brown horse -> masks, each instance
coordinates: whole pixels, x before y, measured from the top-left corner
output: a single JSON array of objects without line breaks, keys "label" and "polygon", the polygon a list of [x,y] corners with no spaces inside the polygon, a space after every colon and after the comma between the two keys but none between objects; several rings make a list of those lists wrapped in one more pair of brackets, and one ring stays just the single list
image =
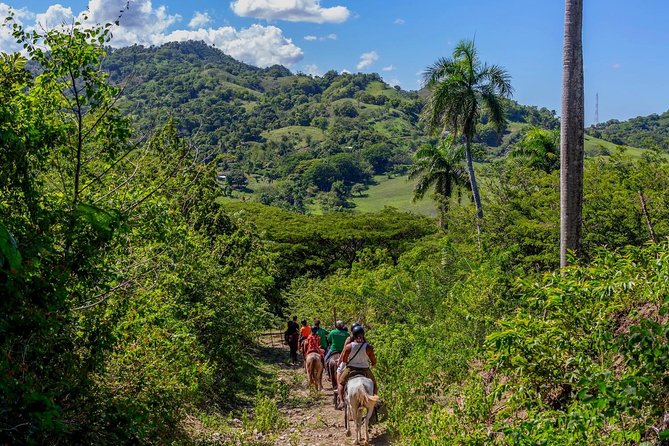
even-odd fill
[{"label": "brown horse", "polygon": [[326,367],[329,377],[331,384],[332,390],[337,390],[337,379],[336,375],[337,375],[336,371],[339,358],[341,353],[339,352],[335,352],[330,355],[327,362]]},{"label": "brown horse", "polygon": [[317,391],[323,389],[322,382],[323,366],[321,361],[321,357],[319,353],[315,352],[312,352],[307,355],[306,362],[306,366],[307,374],[309,381],[309,386],[313,386]]},{"label": "brown horse", "polygon": [[326,369],[331,383],[331,387],[333,392],[333,403],[336,409],[339,405],[338,383],[337,380],[337,367],[339,359],[341,352],[335,352],[330,355],[326,364]]}]

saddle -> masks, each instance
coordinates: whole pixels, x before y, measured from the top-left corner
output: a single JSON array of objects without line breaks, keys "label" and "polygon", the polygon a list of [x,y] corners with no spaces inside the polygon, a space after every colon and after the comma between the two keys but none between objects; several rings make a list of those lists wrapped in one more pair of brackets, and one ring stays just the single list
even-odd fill
[{"label": "saddle", "polygon": [[364,369],[361,369],[353,368],[351,366],[350,370],[347,383],[352,379],[361,376],[366,377]]}]

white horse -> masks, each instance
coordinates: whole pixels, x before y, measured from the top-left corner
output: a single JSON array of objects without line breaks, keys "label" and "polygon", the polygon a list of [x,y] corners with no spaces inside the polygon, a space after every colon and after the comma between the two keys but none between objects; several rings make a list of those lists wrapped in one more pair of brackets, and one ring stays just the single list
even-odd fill
[{"label": "white horse", "polygon": [[[372,380],[363,376],[358,376],[348,379],[346,395],[346,405],[348,413],[344,415],[349,419],[355,419],[356,425],[356,444],[359,444],[361,439],[361,429],[364,422],[365,438],[365,444],[369,444],[369,421],[373,413],[375,405],[379,398],[373,395],[374,386]],[[347,424],[347,436],[351,435],[349,422]],[[363,419],[362,411],[365,407],[367,412]]]}]

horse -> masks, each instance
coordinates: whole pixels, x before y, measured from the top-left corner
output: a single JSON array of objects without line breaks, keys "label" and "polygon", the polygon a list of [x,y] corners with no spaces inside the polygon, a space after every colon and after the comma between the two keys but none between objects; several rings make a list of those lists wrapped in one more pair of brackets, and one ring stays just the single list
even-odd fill
[{"label": "horse", "polygon": [[321,357],[319,353],[313,351],[307,355],[306,362],[306,366],[307,374],[309,381],[309,386],[314,386],[317,391],[323,389],[322,382],[323,366],[321,361]]},{"label": "horse", "polygon": [[338,404],[337,379],[337,365],[341,352],[335,352],[330,355],[326,364],[326,370],[328,374],[331,383],[331,387],[334,393],[334,402],[335,408]]},{"label": "horse", "polygon": [[[373,395],[374,385],[371,379],[363,376],[356,376],[348,380],[345,397],[347,410],[345,412],[345,419],[355,419],[356,423],[356,444],[360,444],[361,436],[361,429],[364,423],[365,440],[365,444],[369,444],[369,421],[374,412],[374,408],[379,398],[378,396]],[[347,421],[346,426],[347,430],[345,435],[351,436],[350,425]],[[365,407],[367,412],[363,419],[362,411]]]}]

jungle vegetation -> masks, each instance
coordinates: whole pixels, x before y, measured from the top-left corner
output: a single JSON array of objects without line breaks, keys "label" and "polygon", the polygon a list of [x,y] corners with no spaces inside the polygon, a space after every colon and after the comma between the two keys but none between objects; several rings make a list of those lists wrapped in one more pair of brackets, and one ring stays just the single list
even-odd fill
[{"label": "jungle vegetation", "polygon": [[[0,442],[10,444],[265,444],[270,441],[278,406],[286,402],[285,388],[263,373],[255,353],[258,332],[281,326],[289,313],[330,320],[334,310],[345,322],[362,321],[377,352],[380,393],[388,408],[386,423],[395,442],[416,445],[449,444],[661,444],[669,439],[666,409],[669,405],[669,197],[669,164],[658,147],[630,157],[623,149],[584,160],[581,252],[567,268],[559,269],[559,181],[555,113],[505,100],[499,102],[510,125],[502,143],[486,144],[494,131],[484,113],[477,122],[474,154],[485,216],[480,218],[465,185],[462,203],[444,200],[455,191],[462,155],[428,137],[419,120],[424,94],[387,87],[376,75],[326,73],[322,78],[291,73],[281,66],[258,70],[197,42],[106,51],[111,26],[30,34],[17,25],[13,34],[29,55],[0,55]],[[367,185],[372,175],[411,169],[426,186],[437,186],[443,224],[393,208],[374,214],[343,212],[356,184]],[[229,199],[230,190],[245,189],[256,174],[274,187],[245,201]],[[310,216],[304,200],[319,196],[339,211]],[[426,174],[433,164],[452,181],[432,181]],[[245,434],[255,429],[269,434],[264,438]]]}]

